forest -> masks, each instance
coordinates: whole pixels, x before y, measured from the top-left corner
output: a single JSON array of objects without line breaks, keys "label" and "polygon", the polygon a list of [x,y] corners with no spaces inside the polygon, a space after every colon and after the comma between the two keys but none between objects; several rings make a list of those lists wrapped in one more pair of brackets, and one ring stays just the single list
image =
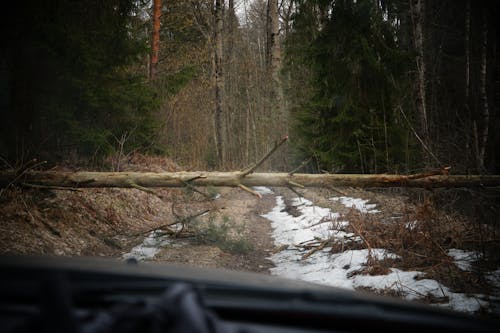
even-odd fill
[{"label": "forest", "polygon": [[[0,60],[0,272],[5,257],[14,256],[13,265],[22,262],[17,256],[35,256],[35,261],[64,260],[76,265],[80,257],[108,260],[140,269],[150,264],[223,269],[263,275],[246,276],[255,283],[271,275],[291,281],[397,297],[445,308],[482,317],[500,318],[500,70],[496,0],[25,0],[12,2],[1,11],[2,43]],[[344,330],[359,322],[338,312],[348,326],[331,328],[339,322],[328,317],[328,330]],[[357,304],[353,316],[372,308],[377,316],[387,311]],[[314,324],[316,316],[287,316],[289,326],[295,317]],[[282,299],[287,309],[299,299]],[[3,278],[2,290],[12,292]],[[38,278],[37,274],[24,274],[20,277]],[[24,296],[34,288],[21,288]],[[301,293],[308,301],[315,297]]]},{"label": "forest", "polygon": [[126,158],[134,153],[165,156],[193,169],[230,170],[247,166],[272,148],[275,142],[286,135],[290,142],[264,165],[268,171],[289,171],[302,164],[304,171],[314,173],[412,173],[431,168],[452,166],[453,172],[461,174],[492,174],[500,172],[499,135],[500,64],[497,55],[497,28],[495,1],[355,0],[135,0],[43,1],[28,0],[15,3],[2,19],[4,46],[0,54],[1,116],[0,156],[5,165],[20,166],[32,159],[97,169],[107,168],[111,157]]}]

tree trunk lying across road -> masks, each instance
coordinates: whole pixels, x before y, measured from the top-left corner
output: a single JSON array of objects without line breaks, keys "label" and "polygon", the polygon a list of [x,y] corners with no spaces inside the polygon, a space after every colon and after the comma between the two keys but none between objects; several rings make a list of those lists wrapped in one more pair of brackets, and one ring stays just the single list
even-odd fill
[{"label": "tree trunk lying across road", "polygon": [[173,187],[194,186],[226,186],[246,188],[250,186],[289,187],[336,187],[341,186],[364,187],[421,187],[426,188],[449,187],[472,187],[476,186],[493,187],[500,186],[500,175],[494,175],[423,175],[419,177],[414,176],[377,174],[302,174],[276,173],[253,173],[247,174],[241,171],[229,172],[166,172],[162,173],[130,172],[66,172],[44,171],[29,171],[19,176],[15,171],[2,171],[0,175],[0,187],[6,187],[12,184],[31,187],[78,188],[114,187],[129,188]]}]

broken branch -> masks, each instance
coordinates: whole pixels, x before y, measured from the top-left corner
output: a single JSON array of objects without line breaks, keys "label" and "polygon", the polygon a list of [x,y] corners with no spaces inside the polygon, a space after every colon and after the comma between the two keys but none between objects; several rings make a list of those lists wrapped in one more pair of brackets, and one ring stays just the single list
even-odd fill
[{"label": "broken branch", "polygon": [[243,190],[253,195],[258,197],[260,200],[262,197],[263,196],[259,193],[251,189],[244,185],[240,184],[239,187]]},{"label": "broken branch", "polygon": [[288,136],[284,136],[280,141],[276,142],[273,148],[263,157],[256,163],[248,168],[243,170],[241,173],[240,177],[242,178],[252,173],[270,157],[276,150],[288,140]]}]

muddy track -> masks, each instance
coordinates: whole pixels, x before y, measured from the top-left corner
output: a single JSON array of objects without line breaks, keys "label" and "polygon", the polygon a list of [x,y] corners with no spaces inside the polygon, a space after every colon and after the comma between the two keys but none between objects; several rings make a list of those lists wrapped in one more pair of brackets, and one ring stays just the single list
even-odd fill
[{"label": "muddy track", "polygon": [[[215,244],[201,244],[196,237],[182,239],[178,239],[168,246],[164,248],[154,257],[153,261],[180,263],[204,267],[211,267],[245,271],[268,273],[272,263],[267,258],[273,250],[274,245],[271,236],[271,226],[268,220],[260,216],[272,209],[275,204],[274,196],[265,194],[263,199],[259,199],[239,189],[229,188],[220,188],[219,192],[221,196],[215,203],[214,215],[211,217],[215,224],[224,221],[229,221],[231,225],[229,232],[233,233],[236,238],[243,240],[251,245],[251,249],[242,252],[226,250]],[[204,232],[203,227],[197,230]],[[193,224],[190,228],[197,228]],[[202,220],[196,223],[203,223]]]}]

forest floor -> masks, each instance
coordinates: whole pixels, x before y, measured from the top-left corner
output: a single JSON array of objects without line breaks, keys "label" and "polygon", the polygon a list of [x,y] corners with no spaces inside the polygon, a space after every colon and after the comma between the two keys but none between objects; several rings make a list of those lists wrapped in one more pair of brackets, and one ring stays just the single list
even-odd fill
[{"label": "forest floor", "polygon": [[[156,195],[135,189],[83,189],[77,191],[11,188],[0,193],[0,253],[69,256],[103,256],[124,259],[131,257],[142,260],[265,273],[351,289],[364,290],[416,300],[469,312],[498,314],[498,301],[500,297],[499,226],[494,216],[488,221],[473,221],[464,214],[455,212],[450,202],[464,207],[462,196],[448,193],[438,196],[425,190],[364,190],[352,188],[324,189],[299,189],[300,194],[285,188],[255,188],[263,195],[262,200],[237,188],[209,188],[191,189],[155,189]],[[169,161],[139,156],[120,168],[125,171],[176,171],[180,168]],[[499,207],[483,201],[482,211]]]}]

